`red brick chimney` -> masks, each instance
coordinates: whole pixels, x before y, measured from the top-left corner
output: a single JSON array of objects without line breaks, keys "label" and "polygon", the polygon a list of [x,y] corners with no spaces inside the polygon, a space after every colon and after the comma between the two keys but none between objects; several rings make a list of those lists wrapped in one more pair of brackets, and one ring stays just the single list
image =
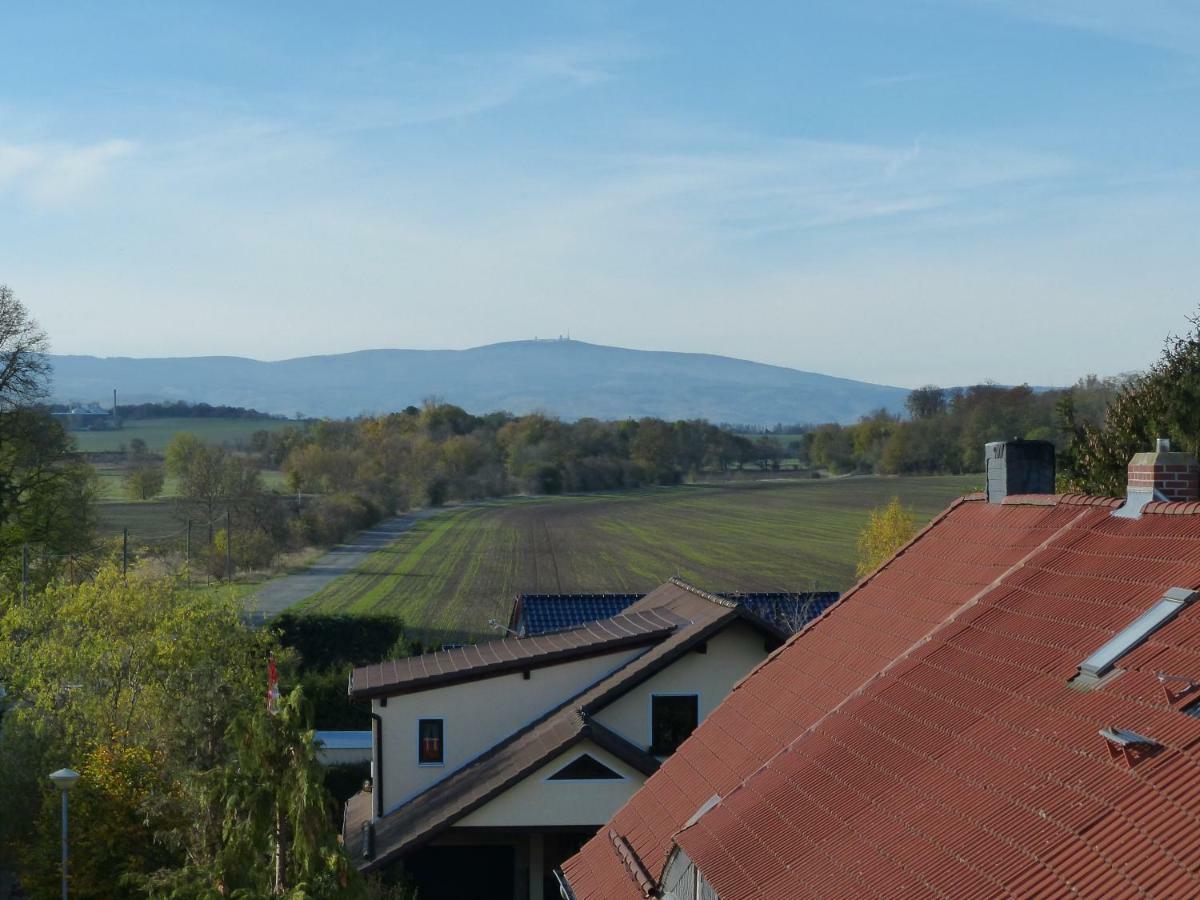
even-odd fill
[{"label": "red brick chimney", "polygon": [[1170,451],[1169,439],[1159,438],[1154,452],[1137,453],[1129,463],[1127,489],[1130,496],[1152,494],[1151,499],[1164,499],[1170,501],[1193,501],[1200,498],[1200,464],[1191,453]]}]

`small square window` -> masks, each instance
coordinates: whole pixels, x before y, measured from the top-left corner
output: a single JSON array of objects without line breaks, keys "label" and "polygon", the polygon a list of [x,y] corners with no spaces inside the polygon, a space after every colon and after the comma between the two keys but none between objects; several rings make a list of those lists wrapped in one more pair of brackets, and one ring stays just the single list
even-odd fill
[{"label": "small square window", "polygon": [[424,765],[442,764],[444,760],[443,719],[420,719],[418,730],[418,763]]},{"label": "small square window", "polygon": [[650,752],[655,755],[664,756],[672,754],[695,729],[698,723],[698,695],[653,695],[651,701],[652,730]]}]

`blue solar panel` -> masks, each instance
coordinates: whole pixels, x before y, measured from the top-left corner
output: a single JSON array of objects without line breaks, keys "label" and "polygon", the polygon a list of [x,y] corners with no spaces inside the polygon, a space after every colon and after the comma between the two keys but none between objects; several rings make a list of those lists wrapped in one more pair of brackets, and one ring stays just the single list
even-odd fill
[{"label": "blue solar panel", "polygon": [[645,595],[641,594],[525,594],[518,597],[513,629],[522,635],[529,636],[578,627],[594,621],[616,616]]},{"label": "blue solar panel", "polygon": [[[523,637],[578,627],[588,623],[618,615],[645,595],[641,594],[524,594],[517,597],[509,627]],[[798,630],[839,599],[839,592],[750,592],[719,594],[724,598],[738,602],[760,617],[790,633]]]},{"label": "blue solar panel", "polygon": [[791,634],[798,631],[839,599],[840,592],[813,592],[731,593],[721,594],[725,598],[739,602],[752,612]]}]

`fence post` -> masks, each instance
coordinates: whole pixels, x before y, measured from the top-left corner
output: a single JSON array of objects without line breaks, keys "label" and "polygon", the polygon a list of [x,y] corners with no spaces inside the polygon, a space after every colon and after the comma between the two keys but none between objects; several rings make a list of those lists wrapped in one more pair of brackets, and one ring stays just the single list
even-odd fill
[{"label": "fence post", "polygon": [[231,511],[227,506],[226,517],[226,583],[231,582],[232,576],[232,556],[231,552],[232,544],[231,519]]},{"label": "fence post", "polygon": [[128,551],[128,529],[126,526],[123,530],[122,559],[122,571],[123,579],[127,573]]},{"label": "fence post", "polygon": [[190,553],[191,545],[192,523],[190,517],[187,521],[185,544],[185,569],[188,583],[190,586]]},{"label": "fence post", "polygon": [[28,585],[28,543],[22,544],[21,565],[21,591],[23,604],[27,601]]}]

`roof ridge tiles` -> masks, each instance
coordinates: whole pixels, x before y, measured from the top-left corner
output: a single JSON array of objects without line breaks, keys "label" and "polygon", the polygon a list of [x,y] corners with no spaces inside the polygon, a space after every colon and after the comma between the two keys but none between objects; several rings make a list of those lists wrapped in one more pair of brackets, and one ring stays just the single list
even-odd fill
[{"label": "roof ridge tiles", "polygon": [[736,601],[732,601],[717,594],[705,590],[695,586],[685,581],[677,576],[672,576],[669,580],[670,583],[684,590],[688,591],[713,603],[728,608],[735,608],[740,605]]},{"label": "roof ridge tiles", "polygon": [[1194,501],[1151,501],[1142,507],[1141,515],[1194,515],[1200,513],[1200,502]]},{"label": "roof ridge tiles", "polygon": [[1001,505],[1008,506],[1072,506],[1118,508],[1126,502],[1124,498],[1078,493],[1048,494],[1034,494],[1012,494],[1007,496],[1001,501]]}]

